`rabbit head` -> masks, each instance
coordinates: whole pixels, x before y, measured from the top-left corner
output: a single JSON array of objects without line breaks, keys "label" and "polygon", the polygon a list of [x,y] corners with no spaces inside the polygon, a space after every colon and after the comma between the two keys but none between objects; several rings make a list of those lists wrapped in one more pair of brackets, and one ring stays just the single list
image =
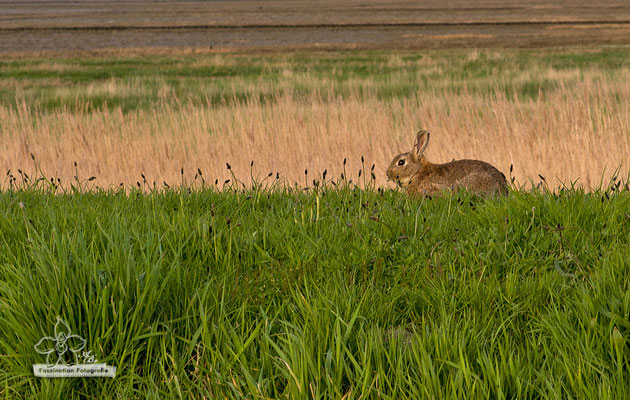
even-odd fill
[{"label": "rabbit head", "polygon": [[386,172],[388,180],[392,181],[402,187],[408,186],[411,180],[420,170],[427,161],[424,157],[424,152],[429,142],[430,134],[427,130],[422,130],[417,133],[416,141],[411,151],[397,155],[392,161]]}]

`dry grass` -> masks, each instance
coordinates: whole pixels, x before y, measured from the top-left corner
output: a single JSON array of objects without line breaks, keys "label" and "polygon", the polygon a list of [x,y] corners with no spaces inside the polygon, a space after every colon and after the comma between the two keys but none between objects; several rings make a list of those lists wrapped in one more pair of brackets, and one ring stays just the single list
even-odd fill
[{"label": "dry grass", "polygon": [[449,95],[423,93],[416,98],[382,101],[370,96],[332,99],[314,95],[297,100],[286,94],[267,104],[253,100],[243,104],[219,106],[181,105],[164,104],[149,111],[136,111],[125,114],[118,110],[40,112],[36,107],[23,105],[17,109],[0,107],[0,136],[4,149],[0,156],[0,168],[33,172],[36,165],[48,177],[57,176],[68,183],[75,175],[74,161],[78,161],[80,177],[96,176],[95,184],[104,187],[121,183],[135,185],[143,173],[150,182],[176,184],[181,181],[180,168],[184,168],[186,180],[190,181],[199,167],[206,181],[230,179],[225,163],[230,162],[237,177],[247,181],[250,175],[250,162],[254,160],[254,175],[260,178],[278,172],[289,181],[304,184],[306,168],[309,182],[327,168],[329,178],[342,172],[342,159],[348,158],[347,173],[356,177],[362,155],[367,168],[374,164],[378,185],[386,184],[384,171],[393,156],[410,148],[415,131],[424,127],[434,132],[426,156],[435,163],[461,158],[475,158],[488,161],[508,175],[510,164],[514,165],[514,175],[519,182],[538,181],[541,173],[552,186],[577,180],[587,188],[596,187],[602,178],[608,179],[620,165],[622,177],[630,167],[630,78],[624,83],[587,80],[569,90],[561,89],[533,100],[508,100],[499,93],[489,98],[471,94]]}]

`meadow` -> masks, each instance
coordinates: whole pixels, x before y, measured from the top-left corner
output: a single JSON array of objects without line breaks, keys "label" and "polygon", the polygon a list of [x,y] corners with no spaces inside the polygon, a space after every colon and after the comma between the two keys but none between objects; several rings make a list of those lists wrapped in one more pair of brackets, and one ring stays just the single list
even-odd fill
[{"label": "meadow", "polygon": [[[630,293],[628,287],[630,272],[630,198],[626,187],[590,193],[579,190],[512,192],[509,197],[481,199],[464,192],[437,198],[412,198],[392,190],[364,190],[338,179],[314,190],[240,188],[236,185],[222,189],[117,190],[84,192],[78,188],[63,195],[44,186],[5,191],[0,196],[0,362],[2,397],[79,398],[394,398],[624,398],[630,376]],[[116,379],[40,379],[32,377],[32,364],[44,361],[32,348],[42,336],[51,334],[57,315],[67,320],[73,332],[83,336],[99,361],[119,367]]]},{"label": "meadow", "polygon": [[[200,168],[207,180],[228,180],[233,172],[241,179],[279,173],[289,183],[305,184],[304,170],[338,176],[343,170],[342,160],[347,159],[346,170],[356,175],[362,158],[370,166],[374,163],[377,184],[385,185],[384,169],[395,155],[411,148],[415,132],[424,127],[434,133],[426,155],[436,163],[462,158],[477,158],[490,162],[506,174],[512,164],[516,181],[522,185],[538,184],[543,176],[554,187],[576,183],[590,190],[617,174],[628,175],[630,80],[628,47],[596,49],[462,50],[388,53],[378,52],[202,55],[16,59],[0,63],[0,137],[6,149],[0,156],[0,169],[16,174],[18,169],[33,175],[39,172],[71,182],[76,174],[75,160],[83,177],[96,176],[95,187],[135,186],[142,176],[158,186],[180,184],[182,167],[189,181]],[[226,162],[233,166],[233,171],[226,170]]]},{"label": "meadow", "polygon": [[[24,57],[0,61],[0,163],[4,176],[0,183],[0,396],[11,398],[392,398],[625,398],[630,377],[630,227],[629,48],[621,47],[511,50],[370,51],[263,54],[114,55],[89,57]],[[420,127],[433,131],[427,156],[434,161],[479,157],[496,165],[513,184],[509,196],[483,198],[464,192],[412,199],[385,181],[384,170],[394,154],[408,149]],[[52,335],[57,317],[63,318],[99,361],[118,367],[116,379],[42,379],[33,377],[32,365],[46,361],[33,347],[43,336]]]}]

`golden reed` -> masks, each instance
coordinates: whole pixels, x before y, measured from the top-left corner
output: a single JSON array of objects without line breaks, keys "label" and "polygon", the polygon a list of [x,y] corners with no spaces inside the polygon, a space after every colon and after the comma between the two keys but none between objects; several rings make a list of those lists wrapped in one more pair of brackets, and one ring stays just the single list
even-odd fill
[{"label": "golden reed", "polygon": [[272,102],[264,103],[254,100],[235,105],[210,106],[161,104],[150,110],[123,113],[118,109],[85,110],[80,108],[42,113],[37,106],[22,104],[19,108],[0,107],[0,168],[27,171],[33,177],[36,168],[47,176],[72,181],[77,169],[82,177],[97,176],[92,183],[101,187],[135,184],[144,175],[148,181],[176,185],[182,181],[181,167],[189,183],[199,168],[207,182],[232,178],[226,161],[239,179],[249,182],[251,161],[254,176],[260,179],[272,173],[303,186],[327,169],[329,177],[338,176],[343,170],[342,160],[347,157],[346,174],[356,179],[363,155],[367,172],[373,163],[377,185],[394,186],[386,181],[385,170],[395,155],[410,148],[419,129],[429,129],[433,135],[426,155],[436,163],[465,158],[484,160],[495,166],[508,177],[511,164],[517,183],[539,182],[542,174],[551,187],[576,182],[588,189],[597,187],[602,179],[606,182],[620,166],[620,176],[627,176],[630,166],[630,81],[619,83],[585,81],[570,90],[562,88],[532,100],[507,99],[498,92],[494,95],[420,93],[412,98],[383,101],[375,97],[350,95],[344,98],[325,98],[315,95],[297,100],[286,94]]}]

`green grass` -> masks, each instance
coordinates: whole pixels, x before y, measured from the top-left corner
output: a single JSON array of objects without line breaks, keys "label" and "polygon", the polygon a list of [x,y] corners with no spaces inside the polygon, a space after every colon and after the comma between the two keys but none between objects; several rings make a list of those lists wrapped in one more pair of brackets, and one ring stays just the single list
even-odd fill
[{"label": "green grass", "polygon": [[100,107],[106,104],[123,110],[148,109],[160,102],[190,101],[212,105],[246,101],[248,96],[270,100],[288,94],[298,97],[309,96],[316,92],[342,97],[361,92],[385,100],[418,96],[427,90],[442,93],[479,93],[489,96],[499,91],[510,98],[516,96],[526,99],[537,97],[541,90],[548,93],[562,86],[569,90],[587,74],[595,79],[624,80],[630,58],[630,47],[611,47],[602,49],[490,50],[447,50],[397,53],[370,51],[359,51],[347,53],[294,53],[271,55],[209,55],[101,57],[88,59],[66,58],[44,58],[0,61],[0,105],[13,106],[21,102],[29,104],[39,103],[44,111],[85,104]]},{"label": "green grass", "polygon": [[[625,398],[630,374],[630,197],[627,186],[588,193],[578,190],[514,192],[507,198],[480,199],[464,192],[437,198],[410,198],[401,192],[327,186],[316,190],[283,189],[265,190],[172,189],[143,192],[71,189],[61,193],[46,189],[43,182],[16,187],[6,182],[0,196],[0,398],[370,398],[389,399],[452,398]],[[150,110],[163,102],[193,102],[213,105],[245,102],[250,97],[272,102],[279,96],[373,96],[386,101],[419,96],[423,93],[502,95],[527,99],[570,88],[584,80],[620,82],[628,78],[629,47],[586,50],[574,49],[323,53],[36,59],[0,61],[0,105],[12,107],[23,102],[43,113],[67,107],[120,107],[123,111]],[[33,347],[43,336],[52,335],[57,316],[67,321],[73,333],[83,336],[97,360],[119,368],[116,379],[42,379],[33,377],[32,365],[46,361]]]},{"label": "green grass", "polygon": [[[46,190],[11,190],[0,193],[0,394],[5,397],[76,398],[182,397],[231,398],[502,398],[625,398],[630,371],[630,193],[565,190],[558,193],[514,191],[508,198],[483,199],[461,193],[434,199],[410,198],[398,192],[329,187],[315,191],[166,190],[147,193],[107,191],[54,194]],[[45,362],[32,346],[43,336],[51,334],[57,315],[67,320],[74,333],[82,335],[97,358],[119,368],[116,379],[41,379],[32,377],[32,364]]]}]

